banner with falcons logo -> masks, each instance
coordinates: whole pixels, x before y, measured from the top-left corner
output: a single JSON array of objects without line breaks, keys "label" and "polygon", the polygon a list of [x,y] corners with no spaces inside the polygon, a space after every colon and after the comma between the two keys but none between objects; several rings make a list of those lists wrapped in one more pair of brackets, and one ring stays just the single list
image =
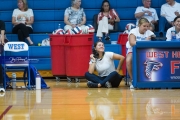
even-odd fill
[{"label": "banner with falcons logo", "polygon": [[138,72],[137,79],[138,77],[137,81],[144,82],[149,81],[167,82],[180,82],[180,49],[158,49],[157,49],[142,48],[137,50],[137,56],[136,56],[138,61],[137,62],[137,74]]}]

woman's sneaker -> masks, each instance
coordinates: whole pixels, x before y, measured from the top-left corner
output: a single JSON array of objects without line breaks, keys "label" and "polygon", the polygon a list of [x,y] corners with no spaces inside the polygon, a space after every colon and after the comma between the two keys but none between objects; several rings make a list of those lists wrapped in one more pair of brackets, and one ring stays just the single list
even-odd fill
[{"label": "woman's sneaker", "polygon": [[112,86],[110,82],[108,80],[105,84],[105,87],[108,88],[112,88]]},{"label": "woman's sneaker", "polygon": [[3,86],[4,85],[0,85],[0,92],[5,92],[5,90]]},{"label": "woman's sneaker", "polygon": [[110,40],[110,36],[108,34],[106,37],[105,35],[105,40],[108,41]]},{"label": "woman's sneaker", "polygon": [[130,87],[130,89],[135,89],[133,85],[132,86],[133,79],[130,83],[129,81]]},{"label": "woman's sneaker", "polygon": [[94,83],[90,81],[88,81],[87,84],[88,87],[91,88],[98,88],[98,83]]}]

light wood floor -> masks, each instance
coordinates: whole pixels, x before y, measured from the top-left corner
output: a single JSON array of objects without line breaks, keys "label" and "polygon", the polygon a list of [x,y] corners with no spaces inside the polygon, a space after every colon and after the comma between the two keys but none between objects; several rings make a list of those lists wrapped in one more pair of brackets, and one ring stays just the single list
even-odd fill
[{"label": "light wood floor", "polygon": [[97,88],[91,89],[86,87],[86,82],[74,83],[68,83],[65,81],[56,82],[55,78],[54,80],[47,80],[47,84],[51,87],[50,89],[36,90],[32,90],[30,91],[21,89],[11,90],[6,91],[4,95],[1,92],[0,101],[0,120],[63,120],[180,120],[180,90],[176,89],[170,90],[164,90],[160,89],[152,90],[135,90],[131,91],[129,88],[124,85],[124,82],[122,82],[119,88],[113,88],[109,89],[105,88],[95,89]]}]

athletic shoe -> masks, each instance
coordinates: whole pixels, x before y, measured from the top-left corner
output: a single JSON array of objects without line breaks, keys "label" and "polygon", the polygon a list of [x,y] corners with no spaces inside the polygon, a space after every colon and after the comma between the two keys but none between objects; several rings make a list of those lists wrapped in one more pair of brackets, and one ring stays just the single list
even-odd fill
[{"label": "athletic shoe", "polygon": [[110,82],[108,80],[105,84],[105,87],[108,88],[112,88],[112,86]]},{"label": "athletic shoe", "polygon": [[88,81],[87,84],[88,87],[91,88],[98,88],[98,84],[96,83],[94,83],[90,81]]},{"label": "athletic shoe", "polygon": [[5,92],[5,90],[3,86],[4,85],[0,85],[0,92]]},{"label": "athletic shoe", "polygon": [[135,89],[133,85],[132,86],[133,79],[130,84],[130,89]]},{"label": "athletic shoe", "polygon": [[109,41],[110,40],[110,36],[108,34],[106,37],[105,35],[105,40]]},{"label": "athletic shoe", "polygon": [[131,89],[135,89],[133,85],[131,83],[130,88]]}]

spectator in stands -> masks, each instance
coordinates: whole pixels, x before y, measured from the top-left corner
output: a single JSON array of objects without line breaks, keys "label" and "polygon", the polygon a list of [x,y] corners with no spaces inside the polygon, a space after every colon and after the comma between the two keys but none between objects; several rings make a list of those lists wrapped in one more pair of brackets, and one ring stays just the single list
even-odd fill
[{"label": "spectator in stands", "polygon": [[[122,77],[118,74],[121,67],[124,61],[124,56],[117,54],[116,54],[112,52],[104,52],[104,46],[103,42],[99,41],[94,44],[93,52],[94,53],[90,55],[90,59],[88,72],[85,73],[85,78],[88,80],[87,85],[89,88],[93,88],[104,87],[104,86],[108,88],[113,87],[118,87],[122,79]],[[117,68],[115,70],[114,60],[119,60],[119,64]],[[94,74],[93,74],[95,70],[98,72],[98,76]]]},{"label": "spectator in stands", "polygon": [[180,40],[180,16],[178,16],[174,19],[173,23],[174,21],[174,26],[168,29],[166,35],[167,41],[176,40]]},{"label": "spectator in stands", "polygon": [[14,9],[12,16],[12,23],[14,26],[12,30],[12,33],[17,34],[18,34],[18,37],[19,41],[25,41],[25,39],[27,39],[31,47],[32,46],[34,45],[29,35],[29,34],[33,33],[32,25],[34,21],[34,19],[33,10],[29,8],[28,9],[27,1],[25,0],[18,0],[18,8],[16,9]]},{"label": "spectator in stands", "polygon": [[81,27],[82,31],[86,31],[85,30],[86,16],[83,8],[80,7],[81,3],[81,0],[71,0],[72,2],[72,6],[67,8],[66,9],[64,15],[64,23],[66,24],[64,28],[65,32],[66,31],[73,28],[77,26]]},{"label": "spectator in stands", "polygon": [[108,0],[104,0],[102,3],[101,9],[99,14],[98,15],[97,23],[98,23],[97,35],[96,35],[99,39],[99,41],[102,41],[103,33],[105,34],[105,40],[110,40],[109,33],[108,35],[108,30],[113,30],[114,26],[115,21],[116,22],[120,22],[120,19],[117,13],[114,9],[111,9],[110,2]]},{"label": "spectator in stands", "polygon": [[[137,20],[136,25],[138,25],[138,23],[139,19],[143,17],[147,19],[148,19],[148,20],[151,24],[152,28],[155,28],[157,25],[159,18],[158,20],[158,16],[157,13],[155,9],[150,7],[151,5],[151,0],[142,0],[142,2],[144,6],[137,7],[135,13],[135,17]],[[154,30],[155,29],[151,30],[154,31]]]},{"label": "spectator in stands", "polygon": [[164,33],[166,30],[174,25],[173,22],[173,21],[175,17],[180,15],[180,3],[177,2],[173,0],[166,0],[167,3],[163,4],[161,7],[161,11],[160,15],[161,15],[159,23],[159,34],[161,37],[165,34]]},{"label": "spectator in stands", "polygon": [[[4,43],[5,35],[5,23],[4,22],[0,20],[0,55],[1,57],[3,46],[1,46],[5,44],[5,41]],[[1,63],[0,66],[0,89],[3,88],[4,88],[3,85],[3,73]],[[1,91],[0,90],[0,92],[1,92]]]},{"label": "spectator in stands", "polygon": [[[133,53],[132,48],[136,43],[136,41],[144,41],[144,40],[146,41],[151,40],[152,35],[153,36],[155,36],[153,32],[149,30],[149,21],[145,18],[141,18],[138,22],[138,27],[135,28],[131,30],[128,36],[128,40],[126,44],[126,48],[128,49],[127,52],[126,60],[127,70],[131,80],[133,79],[132,76],[132,51]],[[133,85],[131,85],[130,88],[133,88]]]},{"label": "spectator in stands", "polygon": [[4,45],[5,33],[5,23],[4,22],[0,20],[0,44],[3,45]]}]

